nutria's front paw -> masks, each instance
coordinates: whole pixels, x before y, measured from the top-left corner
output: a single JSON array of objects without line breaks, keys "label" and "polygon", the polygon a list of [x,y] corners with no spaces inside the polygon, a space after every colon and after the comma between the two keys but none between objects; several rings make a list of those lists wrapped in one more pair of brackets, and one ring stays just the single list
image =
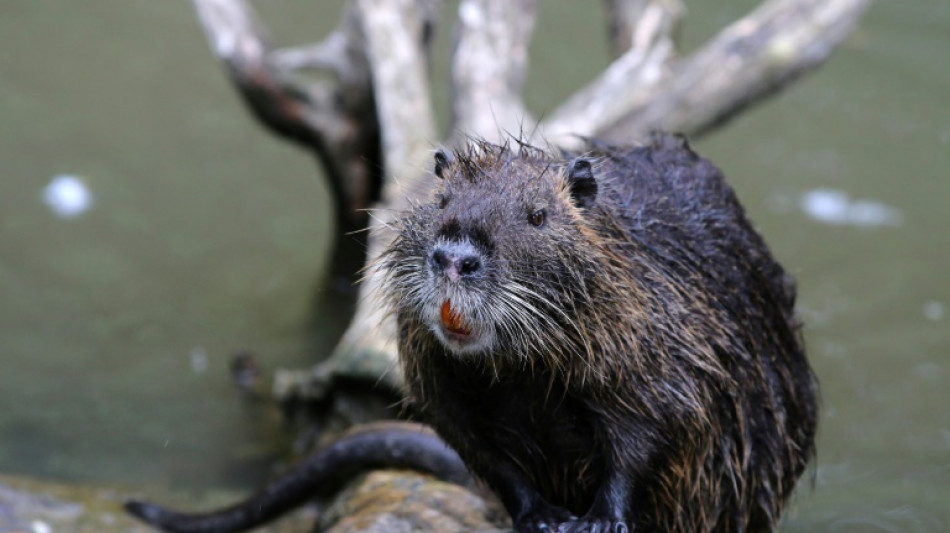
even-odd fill
[{"label": "nutria's front paw", "polygon": [[514,522],[514,530],[519,533],[559,533],[562,525],[566,523],[570,523],[577,518],[564,509],[545,503],[541,503],[536,505],[527,513]]},{"label": "nutria's front paw", "polygon": [[561,525],[556,533],[630,533],[632,528],[628,526],[626,522],[612,519],[600,519],[589,517],[585,517]]}]

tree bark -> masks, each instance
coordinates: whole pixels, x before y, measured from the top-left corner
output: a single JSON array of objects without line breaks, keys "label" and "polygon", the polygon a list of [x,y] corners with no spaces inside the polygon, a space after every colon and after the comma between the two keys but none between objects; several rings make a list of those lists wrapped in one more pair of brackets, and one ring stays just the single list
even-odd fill
[{"label": "tree bark", "polygon": [[[613,142],[629,142],[655,130],[677,131],[696,136],[724,123],[748,106],[773,94],[788,85],[800,75],[826,61],[870,4],[871,0],[768,0],[749,14],[724,29],[696,52],[686,57],[675,58],[670,38],[644,39],[652,45],[632,48],[613,62],[601,76],[571,98],[541,125],[540,134],[563,144],[580,145],[576,136],[595,136]],[[668,22],[655,24],[657,28],[673,28],[674,11],[664,16]],[[665,31],[654,31],[662,36]]]},{"label": "tree bark", "polygon": [[451,138],[456,143],[462,143],[471,136],[497,141],[508,136],[520,136],[522,131],[532,131],[535,123],[525,108],[521,98],[528,62],[528,46],[534,28],[536,0],[513,0],[509,2],[486,0],[463,0],[459,9],[456,45],[452,68],[453,96],[453,115]]}]

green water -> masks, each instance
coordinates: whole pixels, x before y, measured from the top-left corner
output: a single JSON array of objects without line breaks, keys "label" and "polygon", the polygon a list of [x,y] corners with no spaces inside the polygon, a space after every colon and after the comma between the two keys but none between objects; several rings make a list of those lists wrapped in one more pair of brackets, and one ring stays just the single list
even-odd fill
[{"label": "green water", "polygon": [[[251,350],[266,371],[278,366],[306,366],[333,341],[307,329],[311,303],[321,284],[330,215],[325,187],[309,155],[269,137],[250,119],[212,56],[188,2],[101,0],[79,2],[5,1],[0,10],[0,39],[6,52],[0,56],[0,374],[0,470],[63,479],[166,484],[172,487],[198,487],[258,482],[279,447],[274,439],[280,424],[236,396],[226,371],[232,353]],[[73,219],[60,218],[41,200],[45,186],[61,174],[78,175],[93,197],[91,209]]]},{"label": "green water", "polygon": [[[0,471],[57,479],[192,491],[218,487],[239,490],[259,482],[282,447],[280,421],[267,409],[244,402],[228,381],[227,364],[233,352],[251,350],[265,369],[307,366],[332,345],[331,335],[310,326],[311,302],[321,286],[330,216],[325,187],[308,155],[268,136],[249,118],[205,44],[188,1],[92,0],[73,2],[6,0],[0,8],[0,266]],[[823,412],[814,481],[798,491],[783,531],[948,531],[950,524],[950,175],[950,5],[943,0],[883,1],[876,5],[831,63],[790,91],[695,144],[722,168],[784,265],[798,277],[810,357],[822,384]],[[528,86],[529,106],[543,114],[607,63],[600,11],[565,2],[543,3]],[[315,1],[260,1],[268,23],[283,42],[305,41],[335,24],[339,8]],[[74,218],[58,217],[43,200],[43,191],[58,174],[76,175],[92,196],[91,208]],[[693,2],[685,39],[689,47],[755,3]]]}]

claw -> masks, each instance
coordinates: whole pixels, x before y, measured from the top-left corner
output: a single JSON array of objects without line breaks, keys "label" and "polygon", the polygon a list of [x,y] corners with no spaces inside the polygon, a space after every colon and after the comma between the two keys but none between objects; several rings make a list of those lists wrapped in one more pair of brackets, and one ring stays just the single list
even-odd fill
[{"label": "claw", "polygon": [[606,519],[602,520],[579,519],[577,520],[561,524],[558,529],[558,533],[630,533],[630,528],[625,522]]}]

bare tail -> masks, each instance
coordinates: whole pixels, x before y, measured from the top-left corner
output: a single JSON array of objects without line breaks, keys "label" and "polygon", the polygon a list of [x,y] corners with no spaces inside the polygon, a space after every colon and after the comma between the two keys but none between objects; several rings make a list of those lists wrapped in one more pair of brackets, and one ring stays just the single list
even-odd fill
[{"label": "bare tail", "polygon": [[466,485],[471,484],[471,477],[460,457],[429,429],[421,425],[405,422],[381,422],[359,427],[344,434],[316,452],[288,473],[241,502],[229,507],[204,513],[182,513],[148,502],[129,500],[124,505],[126,511],[153,526],[171,533],[230,533],[248,530],[270,521],[318,496],[329,495],[340,489],[345,482],[360,471],[382,468],[406,468],[432,474],[446,481]]}]

